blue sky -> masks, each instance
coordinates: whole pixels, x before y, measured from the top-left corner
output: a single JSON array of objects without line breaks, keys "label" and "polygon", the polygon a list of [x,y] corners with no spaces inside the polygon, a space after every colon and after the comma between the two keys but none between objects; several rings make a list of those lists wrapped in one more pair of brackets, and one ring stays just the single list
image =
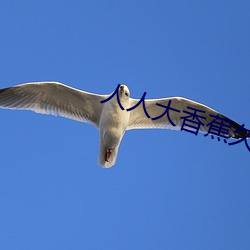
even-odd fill
[{"label": "blue sky", "polygon": [[[250,241],[250,153],[243,143],[231,147],[201,134],[197,136],[190,133],[164,130],[129,131],[122,141],[116,166],[110,169],[102,169],[97,164],[99,145],[98,131],[92,126],[63,118],[41,115],[26,111],[0,110],[1,124],[0,157],[0,249],[16,249],[110,249],[210,249],[249,249]],[[140,98],[145,91],[148,98],[182,96],[206,104],[240,123],[250,127],[249,99],[250,81],[249,69],[250,65],[249,26],[250,1],[233,1],[109,1],[20,1],[14,0],[0,2],[0,88],[32,81],[58,81],[93,93],[108,94],[115,90],[117,84],[125,83],[129,86],[132,97]]]}]

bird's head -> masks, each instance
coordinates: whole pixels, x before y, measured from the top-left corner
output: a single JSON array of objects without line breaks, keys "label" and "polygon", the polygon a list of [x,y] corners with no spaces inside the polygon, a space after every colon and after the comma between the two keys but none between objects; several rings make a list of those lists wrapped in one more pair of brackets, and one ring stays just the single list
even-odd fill
[{"label": "bird's head", "polygon": [[127,86],[123,84],[121,86],[120,84],[119,93],[119,97],[122,99],[129,99],[130,95],[130,92]]}]

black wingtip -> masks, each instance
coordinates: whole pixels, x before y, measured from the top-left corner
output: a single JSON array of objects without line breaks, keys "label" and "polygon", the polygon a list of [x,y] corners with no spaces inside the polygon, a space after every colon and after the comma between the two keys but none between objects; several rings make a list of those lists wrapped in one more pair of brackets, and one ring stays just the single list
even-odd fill
[{"label": "black wingtip", "polygon": [[[232,132],[231,130],[229,133],[229,137],[231,138],[238,139],[246,137],[248,133],[249,132],[242,129],[238,131],[237,130],[241,127],[243,126],[230,119],[225,116],[222,116],[222,118],[226,120],[227,119],[229,124],[230,124]],[[249,136],[246,138],[250,138],[250,136]],[[237,131],[236,133],[234,132]]]},{"label": "black wingtip", "polygon": [[7,90],[9,89],[7,88],[2,88],[4,89],[0,89],[0,94],[6,91]]}]

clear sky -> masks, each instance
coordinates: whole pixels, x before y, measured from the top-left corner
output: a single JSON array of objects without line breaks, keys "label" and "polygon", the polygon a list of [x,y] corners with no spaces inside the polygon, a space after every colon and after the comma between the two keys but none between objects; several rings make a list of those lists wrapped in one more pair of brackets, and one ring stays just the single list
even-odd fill
[{"label": "clear sky", "polygon": [[[231,146],[210,138],[185,132],[162,130],[136,130],[127,132],[120,147],[117,163],[112,169],[103,169],[97,165],[99,142],[98,130],[89,125],[59,117],[41,115],[28,111],[0,110],[1,131],[0,150],[0,248],[5,250],[20,249],[30,250],[55,249],[118,249],[201,250],[234,249],[248,250],[250,245],[250,153],[243,143]],[[118,84],[124,83],[129,86],[132,98],[140,98],[145,91],[148,98],[182,96],[206,104],[241,124],[250,127],[249,97],[250,85],[250,1],[235,0],[183,1],[109,1],[60,1],[46,0],[40,1],[14,0],[0,2],[0,88],[32,81],[58,81],[86,91],[103,94],[112,93]]]}]

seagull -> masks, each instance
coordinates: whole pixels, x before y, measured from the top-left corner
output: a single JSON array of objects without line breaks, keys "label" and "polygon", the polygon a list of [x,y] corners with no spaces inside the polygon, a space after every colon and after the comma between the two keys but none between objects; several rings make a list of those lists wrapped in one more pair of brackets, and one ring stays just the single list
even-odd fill
[{"label": "seagull", "polygon": [[[226,120],[230,126],[227,127],[228,131],[223,134],[235,139],[247,137],[247,131],[238,129],[242,126],[209,107],[197,102],[181,97],[175,97],[156,99],[146,99],[138,105],[141,99],[136,99],[130,98],[130,92],[128,86],[118,84],[116,91],[117,91],[115,99],[114,92],[108,95],[103,95],[91,93],[76,89],[58,82],[33,82],[22,84],[7,88],[0,89],[0,108],[23,110],[31,110],[43,114],[57,115],[79,121],[92,124],[100,130],[100,144],[98,161],[98,165],[107,168],[114,166],[117,157],[119,146],[126,131],[134,129],[157,129],[186,130],[182,127],[185,117],[191,118],[189,114],[196,111],[201,123],[197,122],[199,127],[199,132],[208,133],[209,129],[208,125],[215,121],[215,117]],[[189,127],[191,132],[192,128],[189,122]],[[168,113],[163,114],[168,108]],[[192,119],[188,121],[192,123]]]}]

